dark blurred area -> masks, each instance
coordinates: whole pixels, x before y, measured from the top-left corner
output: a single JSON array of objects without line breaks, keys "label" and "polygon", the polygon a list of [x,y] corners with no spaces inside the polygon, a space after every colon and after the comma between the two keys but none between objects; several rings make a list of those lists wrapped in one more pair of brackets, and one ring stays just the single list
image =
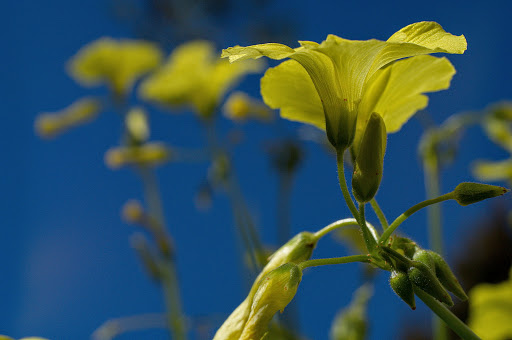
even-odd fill
[{"label": "dark blurred area", "polygon": [[134,37],[150,40],[160,43],[164,48],[169,48],[183,42],[196,39],[207,39],[221,45],[227,39],[236,35],[240,42],[249,44],[273,41],[287,44],[296,42],[296,22],[287,16],[284,11],[276,9],[272,0],[250,0],[241,2],[230,0],[150,0],[146,1],[130,0],[111,0],[111,8],[114,17],[132,30]]}]

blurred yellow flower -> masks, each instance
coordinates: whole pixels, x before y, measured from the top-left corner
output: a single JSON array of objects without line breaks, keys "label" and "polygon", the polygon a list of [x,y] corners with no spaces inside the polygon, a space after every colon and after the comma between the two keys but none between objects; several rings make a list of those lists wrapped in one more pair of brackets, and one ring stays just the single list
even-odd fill
[{"label": "blurred yellow flower", "polygon": [[469,294],[469,317],[468,324],[473,331],[483,339],[490,340],[512,339],[512,274],[507,281],[497,284],[479,284],[472,289]]},{"label": "blurred yellow flower", "polygon": [[386,41],[373,40],[361,41],[350,41],[331,34],[320,44],[308,41],[300,41],[300,47],[293,49],[282,44],[270,43],[245,47],[237,46],[223,50],[222,57],[228,57],[231,62],[248,59],[256,59],[264,56],[279,60],[287,58],[292,59],[268,70],[261,82],[261,90],[264,101],[272,108],[279,108],[284,118],[304,122],[326,130],[328,139],[338,150],[346,148],[352,144],[357,148],[367,122],[372,112],[376,112],[383,117],[388,132],[395,132],[418,110],[424,108],[429,100],[423,93],[441,90],[448,87],[455,70],[448,60],[424,55],[434,53],[463,53],[467,46],[464,36],[454,36],[444,31],[440,25],[434,22],[419,22],[403,28],[394,34]]},{"label": "blurred yellow flower", "polygon": [[97,116],[101,109],[101,103],[99,100],[92,98],[83,98],[76,101],[66,108],[58,112],[50,113],[42,113],[36,118],[35,125],[35,129],[38,135],[44,138],[51,138],[73,127],[84,124],[92,120]]},{"label": "blurred yellow flower", "polygon": [[211,117],[225,94],[239,79],[247,74],[262,71],[263,63],[255,61],[249,61],[244,63],[232,65],[226,61],[219,59],[213,44],[207,41],[191,41],[176,48],[169,57],[168,61],[164,65],[141,84],[139,93],[142,98],[166,106],[191,106],[201,117]]},{"label": "blurred yellow flower", "polygon": [[271,110],[263,103],[258,101],[254,98],[249,97],[248,95],[240,91],[236,91],[231,94],[225,102],[223,108],[224,116],[234,121],[241,122],[245,121],[251,118],[254,118],[266,122],[271,121],[274,117]]},{"label": "blurred yellow flower", "polygon": [[157,46],[149,42],[133,40],[116,40],[105,37],[97,40],[83,47],[79,51],[68,63],[68,70],[70,74],[76,81],[84,86],[95,86],[106,82],[116,96],[127,95],[131,89],[135,81],[142,76],[158,66],[161,62],[162,56],[161,52]]}]

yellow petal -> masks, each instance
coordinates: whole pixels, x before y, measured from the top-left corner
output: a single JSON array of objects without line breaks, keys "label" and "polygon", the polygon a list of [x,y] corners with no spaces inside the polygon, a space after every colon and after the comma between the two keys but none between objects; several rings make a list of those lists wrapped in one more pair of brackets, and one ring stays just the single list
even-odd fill
[{"label": "yellow petal", "polygon": [[512,281],[509,277],[509,280],[498,284],[479,284],[472,289],[469,294],[469,301],[470,317],[467,323],[473,331],[483,339],[493,340],[508,339],[512,337],[512,324],[510,321],[512,318]]},{"label": "yellow petal", "polygon": [[280,60],[288,57],[295,52],[295,50],[285,45],[276,43],[268,43],[264,44],[261,44],[244,47],[240,46],[236,46],[228,48],[223,50],[221,57],[224,58],[228,57],[230,62],[239,61],[247,59],[255,59],[260,58],[264,56],[268,57],[272,59]]},{"label": "yellow petal", "polygon": [[383,117],[388,133],[396,132],[415,112],[426,107],[428,103],[428,97],[422,94],[448,88],[455,71],[451,63],[445,58],[440,58],[424,55],[398,61],[377,72],[368,83],[360,105],[354,146],[357,147],[370,114],[375,111]]},{"label": "yellow petal", "polygon": [[473,172],[474,176],[483,181],[499,181],[504,180],[512,182],[512,159],[507,159],[507,160],[491,162],[492,161],[480,161],[476,162],[473,166]]},{"label": "yellow petal", "polygon": [[157,66],[161,60],[161,51],[153,44],[145,41],[125,40],[116,41],[110,38],[102,38],[83,47],[70,61],[68,65],[68,70],[70,74],[76,81],[85,86],[94,86],[103,83],[108,83],[114,92],[119,95],[127,93],[131,88],[137,79]]},{"label": "yellow petal", "polygon": [[58,112],[50,113],[43,113],[38,116],[35,122],[35,129],[39,136],[46,138],[51,138],[66,131],[71,128],[90,122],[97,116],[101,109],[101,102],[94,98],[85,97],[76,101],[66,108]]},{"label": "yellow petal", "polygon": [[282,117],[290,120],[311,124],[321,129],[325,130],[325,121],[322,103],[314,85],[310,77],[303,67],[297,62],[293,60],[289,60],[282,63],[276,67],[268,69],[261,81],[261,92],[265,103],[270,107],[274,109],[280,109],[280,113]]},{"label": "yellow petal", "polygon": [[140,96],[145,99],[166,106],[174,106],[187,105],[191,106],[199,113],[204,116],[210,115],[228,90],[244,75],[260,71],[263,66],[262,62],[252,61],[230,65],[227,60],[219,60],[212,43],[205,41],[193,41],[180,46],[173,51],[165,65],[142,83],[139,89]]}]

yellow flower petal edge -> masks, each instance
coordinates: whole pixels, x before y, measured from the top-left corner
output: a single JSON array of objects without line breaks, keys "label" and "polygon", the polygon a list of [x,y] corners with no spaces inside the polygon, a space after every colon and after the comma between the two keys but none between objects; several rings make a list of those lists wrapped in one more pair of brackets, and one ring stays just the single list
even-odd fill
[{"label": "yellow flower petal edge", "polygon": [[[301,65],[309,76],[322,106],[327,137],[333,146],[343,149],[349,146],[353,141],[355,136],[360,104],[372,80],[377,81],[376,74],[385,67],[401,59],[434,53],[462,53],[468,48],[464,35],[456,36],[444,31],[439,24],[432,22],[419,22],[405,27],[394,34],[386,41],[373,40],[361,41],[352,41],[330,34],[322,44],[301,40],[300,47],[293,49],[285,45],[275,43],[254,45],[246,47],[236,46],[223,50],[222,57],[228,58],[231,62],[264,56],[279,60],[286,58],[293,59]],[[265,101],[272,107],[281,109],[281,113],[284,117],[321,127],[321,121],[318,115],[318,100],[314,100],[312,105],[301,106],[304,102],[288,88],[298,79],[302,83],[308,82],[303,73],[294,77],[288,69],[294,67],[289,64],[276,71],[267,70],[268,77],[262,80],[262,94]],[[406,120],[392,122],[399,127],[418,109],[426,105],[426,98],[407,94],[410,100],[401,102],[406,107],[402,111],[413,111],[412,114],[397,114]],[[384,78],[379,78],[381,91],[388,85]],[[307,84],[307,90],[297,92],[303,97],[305,92],[313,92],[313,87]],[[425,92],[439,90],[434,86],[427,86]],[[453,76],[453,71],[445,67],[445,72]],[[280,85],[271,85],[270,82],[280,82]],[[373,98],[373,104],[378,103],[378,98]],[[294,99],[301,103],[291,105]],[[414,85],[415,91],[422,86]],[[316,95],[311,93],[307,97],[312,98]],[[443,82],[448,78],[443,73]],[[382,106],[380,110],[391,109]],[[268,89],[280,90],[279,93]],[[392,97],[392,93],[388,93],[387,97]],[[395,126],[390,131],[397,131]],[[279,99],[280,94],[285,98]]]},{"label": "yellow flower petal edge", "polygon": [[265,64],[261,61],[249,60],[243,63],[231,64],[224,60],[220,60],[213,44],[208,41],[191,41],[176,48],[171,54],[165,64],[142,83],[138,94],[144,99],[166,107],[185,106],[191,106],[201,117],[210,117],[215,110],[225,94],[244,76],[251,73],[260,72]]},{"label": "yellow flower petal edge", "polygon": [[131,89],[136,80],[156,67],[160,64],[162,58],[162,54],[159,48],[154,44],[146,41],[128,40],[129,39],[119,40],[105,37],[97,40],[83,47],[69,62],[67,68],[70,75],[74,79],[81,85],[90,87],[106,83],[116,95],[126,95]]}]

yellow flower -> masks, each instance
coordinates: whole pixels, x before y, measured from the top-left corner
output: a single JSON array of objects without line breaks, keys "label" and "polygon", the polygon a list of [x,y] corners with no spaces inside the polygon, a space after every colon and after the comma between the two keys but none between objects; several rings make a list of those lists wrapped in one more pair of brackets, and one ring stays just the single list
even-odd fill
[{"label": "yellow flower", "polygon": [[117,96],[126,95],[131,89],[136,80],[156,67],[160,64],[162,57],[161,52],[156,45],[145,41],[127,40],[115,40],[111,38],[101,38],[83,47],[70,61],[68,65],[68,70],[70,74],[76,81],[84,86],[95,86],[106,82]]},{"label": "yellow flower", "polygon": [[439,24],[432,22],[419,22],[403,28],[394,34],[386,41],[373,40],[361,41],[350,41],[331,34],[320,44],[308,41],[300,41],[300,47],[293,49],[285,45],[273,43],[256,45],[246,47],[236,46],[224,50],[221,57],[229,57],[230,62],[254,58],[267,57],[278,60],[292,58],[267,71],[261,82],[261,90],[264,101],[272,108],[279,108],[284,118],[304,122],[326,130],[329,141],[339,150],[343,150],[354,143],[356,153],[367,122],[372,112],[380,114],[383,118],[388,132],[395,132],[418,110],[427,106],[428,98],[422,94],[447,88],[455,71],[450,62],[443,58],[437,58],[425,55],[433,53],[463,53],[467,46],[464,36],[455,36],[445,32]]},{"label": "yellow flower", "polygon": [[467,324],[473,329],[475,333],[484,339],[494,340],[505,339],[510,339],[512,336],[512,305],[512,270],[511,275],[508,280],[497,284],[491,284],[483,283],[476,286],[469,292],[469,304],[470,316]]},{"label": "yellow flower", "polygon": [[232,65],[226,61],[219,59],[213,44],[207,41],[193,41],[177,47],[169,57],[168,62],[142,83],[139,93],[142,98],[166,106],[191,106],[201,117],[211,117],[225,93],[242,77],[249,73],[259,72],[263,66],[262,62],[253,61]]},{"label": "yellow flower", "polygon": [[51,138],[71,128],[90,122],[97,116],[101,109],[101,102],[94,98],[87,97],[76,101],[66,108],[58,112],[40,114],[36,119],[35,124],[35,129],[38,135],[44,138]]}]

